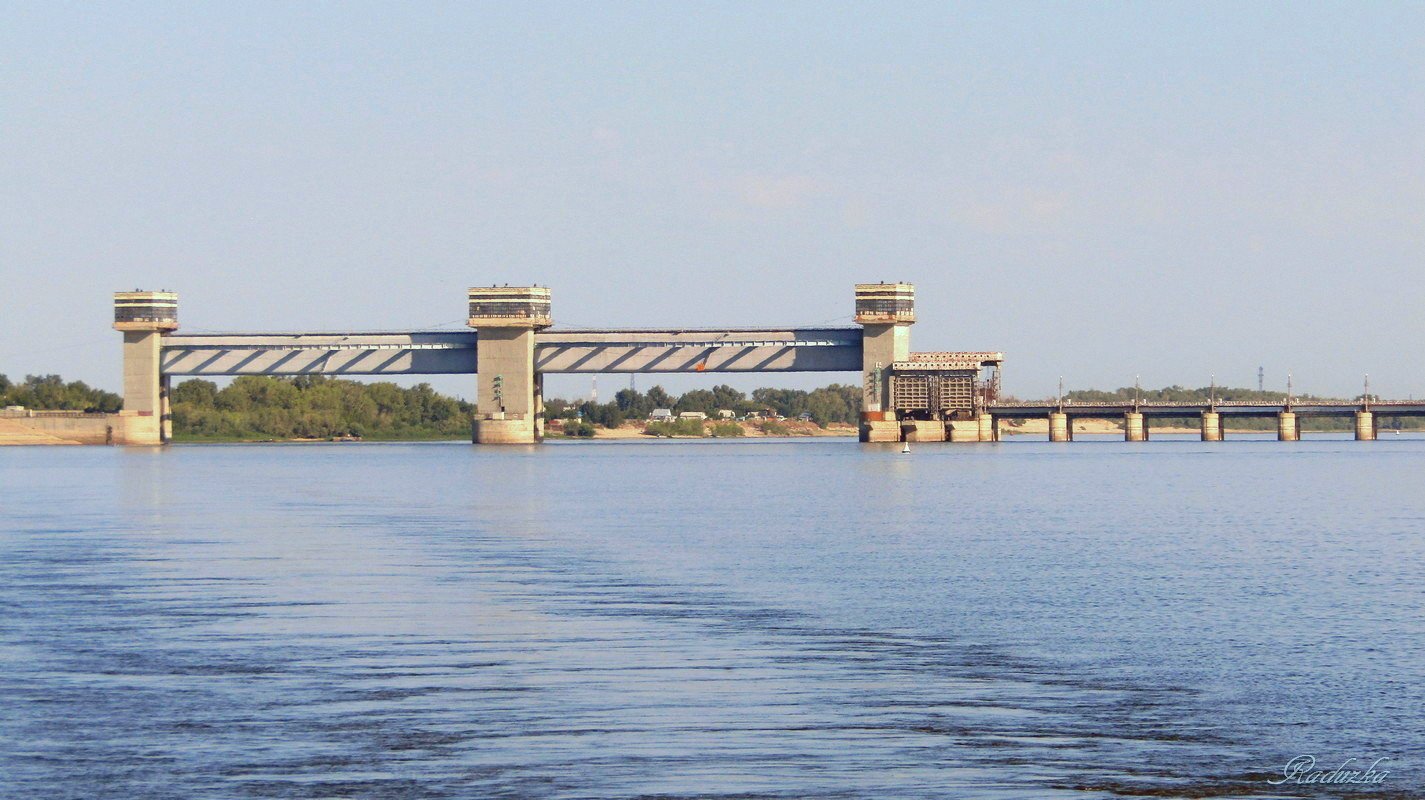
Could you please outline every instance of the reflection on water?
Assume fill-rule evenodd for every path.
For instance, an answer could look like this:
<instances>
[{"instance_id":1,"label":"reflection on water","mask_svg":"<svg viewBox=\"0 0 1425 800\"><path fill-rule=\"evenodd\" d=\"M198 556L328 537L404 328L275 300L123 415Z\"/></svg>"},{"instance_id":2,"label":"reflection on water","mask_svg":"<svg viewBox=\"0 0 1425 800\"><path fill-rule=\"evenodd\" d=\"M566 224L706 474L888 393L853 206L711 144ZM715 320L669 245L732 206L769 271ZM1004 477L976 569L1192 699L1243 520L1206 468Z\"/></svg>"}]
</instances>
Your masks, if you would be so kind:
<instances>
[{"instance_id":1,"label":"reflection on water","mask_svg":"<svg viewBox=\"0 0 1425 800\"><path fill-rule=\"evenodd\" d=\"M911 455L844 442L574 443L510 450L453 445L173 447L165 451L12 448L0 452L0 741L0 797L824 797L1421 796L1425 748L1424 439L1387 441L1081 443L921 446ZM1325 763L1389 756L1390 778L1378 788L1270 786L1290 758L1308 752Z\"/></svg>"}]
</instances>

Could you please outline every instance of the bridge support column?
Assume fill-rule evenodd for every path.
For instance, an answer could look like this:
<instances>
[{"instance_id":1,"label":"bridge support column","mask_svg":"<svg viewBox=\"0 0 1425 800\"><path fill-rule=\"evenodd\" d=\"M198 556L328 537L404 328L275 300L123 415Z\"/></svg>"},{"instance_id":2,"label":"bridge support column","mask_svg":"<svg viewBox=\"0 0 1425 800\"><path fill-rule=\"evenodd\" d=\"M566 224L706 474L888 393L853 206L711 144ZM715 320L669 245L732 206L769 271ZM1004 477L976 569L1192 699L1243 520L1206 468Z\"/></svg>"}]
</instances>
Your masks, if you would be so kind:
<instances>
[{"instance_id":1,"label":"bridge support column","mask_svg":"<svg viewBox=\"0 0 1425 800\"><path fill-rule=\"evenodd\" d=\"M1072 427L1066 412L1050 412L1049 417L1049 442L1067 442L1072 441Z\"/></svg>"},{"instance_id":2,"label":"bridge support column","mask_svg":"<svg viewBox=\"0 0 1425 800\"><path fill-rule=\"evenodd\" d=\"M1223 424L1219 412L1208 411L1201 414L1201 441L1222 441L1224 438Z\"/></svg>"},{"instance_id":3,"label":"bridge support column","mask_svg":"<svg viewBox=\"0 0 1425 800\"><path fill-rule=\"evenodd\" d=\"M167 379L161 373L161 350L163 333L177 329L177 295L170 292L153 292L136 291L114 293L114 327L123 333L123 384L124 406L120 416L122 423L117 442L133 445L158 445L164 443L171 432L171 422L168 418Z\"/></svg>"},{"instance_id":4,"label":"bridge support column","mask_svg":"<svg viewBox=\"0 0 1425 800\"><path fill-rule=\"evenodd\" d=\"M1279 441L1298 441L1300 438L1300 425L1299 420L1295 412L1285 411L1278 414L1278 437Z\"/></svg>"},{"instance_id":5,"label":"bridge support column","mask_svg":"<svg viewBox=\"0 0 1425 800\"><path fill-rule=\"evenodd\" d=\"M1145 423L1144 415L1140 412L1129 412L1125 414L1125 440L1132 442L1142 442L1148 440L1148 429Z\"/></svg>"},{"instance_id":6,"label":"bridge support column","mask_svg":"<svg viewBox=\"0 0 1425 800\"><path fill-rule=\"evenodd\" d=\"M988 413L982 413L977 416L978 430L978 441L983 442L994 442L999 441L999 432L997 421L993 415Z\"/></svg>"},{"instance_id":7,"label":"bridge support column","mask_svg":"<svg viewBox=\"0 0 1425 800\"><path fill-rule=\"evenodd\" d=\"M477 330L477 410L473 421L472 440L480 444L532 444L542 439L542 412L541 380L534 370L535 330L551 325L550 290L539 287L478 287L469 289L469 325Z\"/></svg>"},{"instance_id":8,"label":"bridge support column","mask_svg":"<svg viewBox=\"0 0 1425 800\"><path fill-rule=\"evenodd\" d=\"M1355 412L1354 436L1357 441L1369 441L1376 440L1377 436L1377 430L1373 412L1365 410Z\"/></svg>"},{"instance_id":9,"label":"bridge support column","mask_svg":"<svg viewBox=\"0 0 1425 800\"><path fill-rule=\"evenodd\" d=\"M161 440L165 443L172 441L173 435L173 427L170 395L171 391L171 377L163 373L160 377L160 432Z\"/></svg>"},{"instance_id":10,"label":"bridge support column","mask_svg":"<svg viewBox=\"0 0 1425 800\"><path fill-rule=\"evenodd\" d=\"M860 440L864 442L898 441L901 435L891 395L891 369L895 362L909 360L909 330L914 321L914 286L903 283L879 283L855 285L855 321L863 327L862 346L862 371L863 393Z\"/></svg>"}]
</instances>

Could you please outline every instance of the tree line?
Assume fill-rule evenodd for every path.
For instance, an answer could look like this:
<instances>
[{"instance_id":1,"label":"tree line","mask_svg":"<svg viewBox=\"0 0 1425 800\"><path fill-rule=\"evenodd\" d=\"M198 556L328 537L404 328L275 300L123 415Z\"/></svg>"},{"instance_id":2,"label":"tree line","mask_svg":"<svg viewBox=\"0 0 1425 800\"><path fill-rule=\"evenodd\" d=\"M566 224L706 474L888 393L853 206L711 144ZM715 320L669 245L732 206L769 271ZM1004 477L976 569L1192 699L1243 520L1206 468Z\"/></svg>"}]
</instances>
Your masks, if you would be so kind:
<instances>
[{"instance_id":1,"label":"tree line","mask_svg":"<svg viewBox=\"0 0 1425 800\"><path fill-rule=\"evenodd\" d=\"M236 440L310 438L425 439L469 437L473 404L438 393L428 383L406 388L387 382L368 383L317 376L284 377L242 376L220 390L213 381L194 379L175 385L170 396L175 438L194 440ZM674 395L657 385L644 392L623 388L606 404L550 398L545 401L545 419L577 420L576 430L591 426L617 427L628 421L645 421L656 408L675 412L700 411L715 419L723 409L740 416L763 411L794 419L805 412L818 425L857 423L862 390L854 385L834 384L812 390L759 388L748 394L724 384ZM66 382L58 375L28 376L19 384L0 373L0 406L113 413L122 409L122 397L78 381ZM1080 389L1065 394L1074 403L1127 401L1204 402L1214 395L1220 401L1282 401L1283 393L1231 387L1184 387L1175 385L1156 389L1122 387L1112 390ZM1346 420L1306 419L1313 429L1332 429L1350 425ZM1272 427L1274 419L1232 419L1233 427ZM1400 427L1401 420L1384 416L1378 421L1382 428ZM1302 401L1341 401L1302 393L1295 398ZM1183 418L1182 424L1196 424L1196 418ZM1361 402L1361 395L1346 402Z\"/></svg>"},{"instance_id":2,"label":"tree line","mask_svg":"<svg viewBox=\"0 0 1425 800\"><path fill-rule=\"evenodd\" d=\"M119 411L122 406L122 396L92 387L81 381L65 382L59 375L27 375L22 383L13 383L5 374L0 374L0 407L22 406L28 409L53 410L64 410L112 413Z\"/></svg>"},{"instance_id":3,"label":"tree line","mask_svg":"<svg viewBox=\"0 0 1425 800\"><path fill-rule=\"evenodd\" d=\"M243 375L221 390L210 380L189 380L174 387L170 396L175 438L192 440L321 439L353 437L391 440L469 438L473 405L438 393L428 383L406 388L387 382L366 383L315 376L284 378Z\"/></svg>"},{"instance_id":4,"label":"tree line","mask_svg":"<svg viewBox=\"0 0 1425 800\"><path fill-rule=\"evenodd\" d=\"M1201 387L1193 388L1174 385L1156 389L1146 389L1138 387L1122 387L1109 391L1088 389L1069 391L1064 394L1065 401L1078 404L1130 402L1136 399L1146 403L1157 402L1206 403L1214 399L1220 403L1243 402L1258 402L1281 403L1287 398L1285 391L1272 391L1233 387ZM1335 417L1306 417L1299 417L1303 429L1315 431L1336 431L1349 430L1353 424L1352 420ZM1235 430L1276 430L1277 422L1274 417L1238 417L1230 417L1227 424ZM1292 395L1293 402L1340 402L1359 403L1365 400L1365 394L1347 400L1303 393ZM1186 427L1199 425L1199 418L1195 415L1188 417L1162 417L1155 420L1155 424ZM1399 429L1402 425L1402 418L1381 416L1377 420L1378 426L1387 429ZM1370 399L1375 402L1381 398L1373 395Z\"/></svg>"},{"instance_id":5,"label":"tree line","mask_svg":"<svg viewBox=\"0 0 1425 800\"><path fill-rule=\"evenodd\" d=\"M824 427L833 423L854 424L858 423L861 400L861 388L849 385L833 384L812 390L761 388L753 390L749 395L728 385L718 385L708 389L696 389L674 396L660 386L653 386L645 394L631 388L618 391L612 401L598 405L589 401L575 402L559 398L550 398L545 401L545 419L578 419L606 427L617 427L629 420L646 420L655 409L667 409L673 412L702 412L715 419L719 411L728 410L740 417L755 412L771 412L791 419L808 413L812 421Z\"/></svg>"}]
</instances>

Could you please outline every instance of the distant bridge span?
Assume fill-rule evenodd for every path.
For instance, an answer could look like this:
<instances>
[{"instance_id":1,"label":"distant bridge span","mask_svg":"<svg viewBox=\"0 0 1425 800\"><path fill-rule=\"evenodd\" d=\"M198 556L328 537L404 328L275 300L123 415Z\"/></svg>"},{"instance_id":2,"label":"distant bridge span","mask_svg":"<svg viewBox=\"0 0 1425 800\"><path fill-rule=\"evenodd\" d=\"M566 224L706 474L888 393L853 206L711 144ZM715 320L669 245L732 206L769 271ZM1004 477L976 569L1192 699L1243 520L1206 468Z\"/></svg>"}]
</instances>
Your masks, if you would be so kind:
<instances>
[{"instance_id":1,"label":"distant bridge span","mask_svg":"<svg viewBox=\"0 0 1425 800\"><path fill-rule=\"evenodd\" d=\"M861 372L863 330L859 327L832 328L775 328L538 330L534 337L534 369L540 373L815 372ZM479 334L475 331L391 333L275 333L170 335L162 338L161 371L167 375L206 376L266 375L346 375L475 374L478 366Z\"/></svg>"}]
</instances>

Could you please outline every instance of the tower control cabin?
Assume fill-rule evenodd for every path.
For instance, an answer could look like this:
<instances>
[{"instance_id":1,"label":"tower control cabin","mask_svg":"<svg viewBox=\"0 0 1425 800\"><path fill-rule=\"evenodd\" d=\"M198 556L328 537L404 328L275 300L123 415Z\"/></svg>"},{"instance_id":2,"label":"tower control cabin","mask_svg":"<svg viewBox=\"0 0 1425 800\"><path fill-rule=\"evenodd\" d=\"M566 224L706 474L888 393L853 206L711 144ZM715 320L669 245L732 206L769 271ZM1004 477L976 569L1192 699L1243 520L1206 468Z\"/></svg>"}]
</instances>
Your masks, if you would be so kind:
<instances>
[{"instance_id":1,"label":"tower control cabin","mask_svg":"<svg viewBox=\"0 0 1425 800\"><path fill-rule=\"evenodd\" d=\"M467 290L469 331L178 334L177 295L170 292L121 292L114 295L114 327L124 333L124 424L119 443L157 445L171 439L167 392L171 376L322 375L335 377L460 374L475 375L477 401L471 440L481 444L532 444L543 439L543 375L553 373L858 372L864 389L860 439L869 442L916 440L993 440L995 429L987 410L997 391L1002 354L982 352L911 353L909 332L915 320L914 286L906 283L874 283L855 286L855 327L554 329L551 290L540 286L485 286Z\"/></svg>"}]
</instances>

